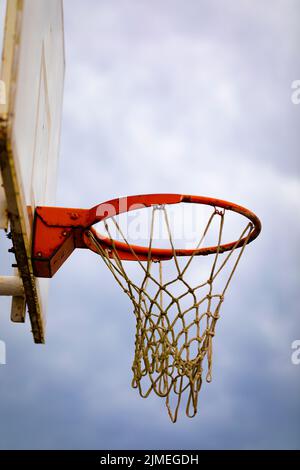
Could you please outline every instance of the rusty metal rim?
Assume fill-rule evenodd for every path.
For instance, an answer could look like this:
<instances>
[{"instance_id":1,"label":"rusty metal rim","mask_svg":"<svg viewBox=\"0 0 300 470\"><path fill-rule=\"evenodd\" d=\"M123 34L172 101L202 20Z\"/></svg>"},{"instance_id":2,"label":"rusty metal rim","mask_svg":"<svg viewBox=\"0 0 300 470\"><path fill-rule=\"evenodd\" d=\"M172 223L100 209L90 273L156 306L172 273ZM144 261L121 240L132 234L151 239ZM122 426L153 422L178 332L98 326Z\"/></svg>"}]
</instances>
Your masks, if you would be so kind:
<instances>
[{"instance_id":1,"label":"rusty metal rim","mask_svg":"<svg viewBox=\"0 0 300 470\"><path fill-rule=\"evenodd\" d=\"M132 260L147 260L149 257L149 247L133 245L122 242L105 237L98 233L92 226L96 223L112 217L104 208L110 205L114 206L114 216L132 210L136 210L136 204L141 205L140 208L166 204L191 203L207 205L218 208L235 212L245 217L251 222L253 226L250 234L240 240L220 245L205 247L197 249L167 249L151 248L150 258L154 261L172 259L175 251L176 256L208 255L218 252L222 253L237 248L242 247L245 243L249 243L256 239L261 231L261 224L260 220L253 212L246 208L237 204L223 200L209 197L188 195L172 194L150 194L144 195L130 196L126 198L112 200L98 205L91 209L93 216L93 222L89 228L98 242L110 251L115 249L121 259ZM83 235L84 242L89 249L96 251L95 247L89 238L87 229ZM124 210L125 205L121 205L121 201L126 201L127 206Z\"/></svg>"}]
</instances>

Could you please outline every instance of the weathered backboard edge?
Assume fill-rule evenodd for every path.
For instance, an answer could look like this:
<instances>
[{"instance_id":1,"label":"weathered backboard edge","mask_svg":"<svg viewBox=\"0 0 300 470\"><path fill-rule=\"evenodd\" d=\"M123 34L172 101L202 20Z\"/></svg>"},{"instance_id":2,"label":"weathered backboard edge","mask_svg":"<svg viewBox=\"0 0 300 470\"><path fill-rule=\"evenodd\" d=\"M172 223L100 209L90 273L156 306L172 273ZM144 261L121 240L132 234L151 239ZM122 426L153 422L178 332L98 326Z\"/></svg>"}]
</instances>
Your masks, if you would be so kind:
<instances>
[{"instance_id":1,"label":"weathered backboard edge","mask_svg":"<svg viewBox=\"0 0 300 470\"><path fill-rule=\"evenodd\" d=\"M18 78L18 66L20 54L20 43L22 31L22 15L26 0L8 0L7 5L7 11L5 23L5 30L2 59L1 78L6 85L6 102L0 105L0 163L9 220L16 260L19 272L22 279L24 288L33 337L36 343L45 343L45 320L42 309L42 299L37 280L34 275L31 260L32 207L27 205L22 183L21 170L17 160L14 155L13 124Z\"/></svg>"},{"instance_id":2,"label":"weathered backboard edge","mask_svg":"<svg viewBox=\"0 0 300 470\"><path fill-rule=\"evenodd\" d=\"M24 213L24 198L18 169L13 157L12 149L10 139L10 127L11 123L10 116L12 112L15 98L16 65L18 61L18 56L19 48L14 46L20 41L21 19L19 12L23 2L14 0L7 2L7 12L5 26L5 38L3 48L3 55L6 60L3 61L2 75L6 84L10 83L9 92L6 96L5 109L0 118L0 145L1 159L0 157L2 175L6 197L7 207L13 239L16 260L26 293L26 301L32 329L33 336L36 343L44 343L44 324L38 298L39 294L33 273L31 262L31 243L27 235L26 224L29 225L28 214ZM11 58L8 62L7 58Z\"/></svg>"}]
</instances>

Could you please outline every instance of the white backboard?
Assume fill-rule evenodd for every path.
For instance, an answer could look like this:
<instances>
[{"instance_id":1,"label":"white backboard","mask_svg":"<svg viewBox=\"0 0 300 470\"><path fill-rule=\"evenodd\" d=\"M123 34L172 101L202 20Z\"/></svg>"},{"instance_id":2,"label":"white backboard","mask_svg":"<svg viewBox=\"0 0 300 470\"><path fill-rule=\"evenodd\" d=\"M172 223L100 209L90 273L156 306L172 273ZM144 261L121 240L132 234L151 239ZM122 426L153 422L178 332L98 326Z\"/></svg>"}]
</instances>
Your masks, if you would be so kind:
<instances>
[{"instance_id":1,"label":"white backboard","mask_svg":"<svg viewBox=\"0 0 300 470\"><path fill-rule=\"evenodd\" d=\"M47 300L48 280L35 278L32 271L31 260L31 235L34 210L36 205L53 205L55 201L56 183L59 149L65 62L62 0L8 0L7 4L0 80L4 83L6 95L5 103L0 103L1 170L10 225L18 268L23 281L28 309L35 341L44 343L45 319Z\"/></svg>"}]
</instances>

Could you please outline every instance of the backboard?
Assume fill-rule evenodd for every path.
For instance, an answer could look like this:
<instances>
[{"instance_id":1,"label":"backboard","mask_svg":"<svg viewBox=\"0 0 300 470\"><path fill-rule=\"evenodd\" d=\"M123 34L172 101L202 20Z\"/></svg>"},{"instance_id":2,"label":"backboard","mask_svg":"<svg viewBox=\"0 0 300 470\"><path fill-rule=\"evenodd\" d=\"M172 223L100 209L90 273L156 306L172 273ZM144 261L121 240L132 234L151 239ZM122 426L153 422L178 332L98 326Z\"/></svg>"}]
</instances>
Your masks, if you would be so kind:
<instances>
[{"instance_id":1,"label":"backboard","mask_svg":"<svg viewBox=\"0 0 300 470\"><path fill-rule=\"evenodd\" d=\"M63 16L62 0L7 0L5 20L1 70L0 131L0 139L2 186L0 190L0 227L4 229L7 224L11 233L17 268L22 279L27 307L29 313L34 341L38 343L44 343L48 283L47 279L37 279L33 273L31 261L31 246L33 214L36 205L53 205L55 201L56 182L59 148L65 63L64 49ZM12 314L12 321L24 321L24 314ZM14 297L13 302L18 302L18 298Z\"/></svg>"}]
</instances>

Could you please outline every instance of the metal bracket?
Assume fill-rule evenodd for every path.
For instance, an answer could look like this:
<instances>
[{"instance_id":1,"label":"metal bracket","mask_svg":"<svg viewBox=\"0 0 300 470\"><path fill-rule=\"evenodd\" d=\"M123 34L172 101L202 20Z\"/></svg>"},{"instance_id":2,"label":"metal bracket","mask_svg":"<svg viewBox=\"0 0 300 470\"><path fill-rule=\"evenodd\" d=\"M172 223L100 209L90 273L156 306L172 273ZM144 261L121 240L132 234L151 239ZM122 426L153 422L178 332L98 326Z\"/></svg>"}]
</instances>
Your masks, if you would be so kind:
<instances>
[{"instance_id":1,"label":"metal bracket","mask_svg":"<svg viewBox=\"0 0 300 470\"><path fill-rule=\"evenodd\" d=\"M42 277L51 278L76 248L86 248L82 241L82 232L91 224L90 215L90 210L82 209L74 209L47 207L36 207L33 228L32 257L32 263L35 276Z\"/></svg>"}]
</instances>

